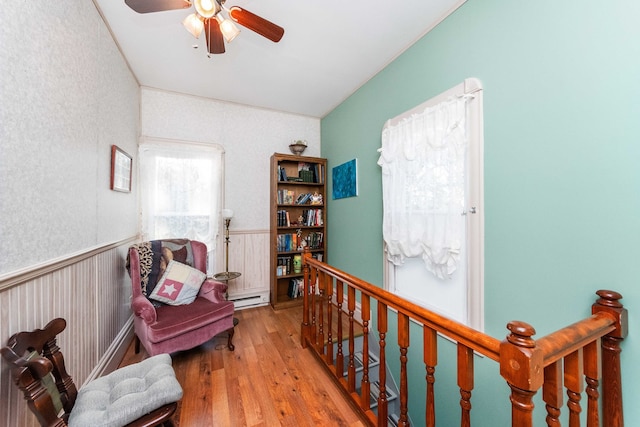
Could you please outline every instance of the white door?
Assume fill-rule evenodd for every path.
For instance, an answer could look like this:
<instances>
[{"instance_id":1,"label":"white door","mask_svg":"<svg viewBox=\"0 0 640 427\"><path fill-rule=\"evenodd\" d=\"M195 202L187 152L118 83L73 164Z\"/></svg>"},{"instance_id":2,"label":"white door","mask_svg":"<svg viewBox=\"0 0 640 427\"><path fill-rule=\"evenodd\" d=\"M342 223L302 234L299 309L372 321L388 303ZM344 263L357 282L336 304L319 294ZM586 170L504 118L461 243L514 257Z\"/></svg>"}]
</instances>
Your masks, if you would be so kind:
<instances>
[{"instance_id":1,"label":"white door","mask_svg":"<svg viewBox=\"0 0 640 427\"><path fill-rule=\"evenodd\" d=\"M475 79L467 79L465 82L451 89L402 115L437 104L448 97L471 93L473 96L468 103L467 122L468 147L465 174L466 182L465 199L467 208L461 214L465 237L461 248L460 259L457 269L450 278L440 279L427 270L422 258L407 258L402 266L396 266L385 258L385 288L402 297L426 308L482 331L484 327L484 292L483 288L484 270L483 161L482 92L480 82Z\"/></svg>"}]
</instances>

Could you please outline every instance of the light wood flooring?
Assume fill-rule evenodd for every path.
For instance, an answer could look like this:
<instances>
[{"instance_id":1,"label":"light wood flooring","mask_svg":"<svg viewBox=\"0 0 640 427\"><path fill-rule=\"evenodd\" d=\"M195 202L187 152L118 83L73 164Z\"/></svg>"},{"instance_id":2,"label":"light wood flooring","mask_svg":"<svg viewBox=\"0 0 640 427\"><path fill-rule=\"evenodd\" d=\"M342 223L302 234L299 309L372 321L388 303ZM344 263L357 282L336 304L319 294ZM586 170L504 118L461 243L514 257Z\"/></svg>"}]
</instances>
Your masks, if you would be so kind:
<instances>
[{"instance_id":1,"label":"light wood flooring","mask_svg":"<svg viewBox=\"0 0 640 427\"><path fill-rule=\"evenodd\" d=\"M184 394L174 418L175 427L222 426L226 427L255 426L364 426L359 417L343 398L341 392L309 350L301 348L300 339L301 308L293 308L275 311L269 306L236 311L235 317L239 319L234 338L235 352L228 351L226 334L222 334L209 342L192 350L173 354L173 364L177 377L183 388ZM147 357L144 349L136 356L131 344L121 365L133 363Z\"/></svg>"}]
</instances>

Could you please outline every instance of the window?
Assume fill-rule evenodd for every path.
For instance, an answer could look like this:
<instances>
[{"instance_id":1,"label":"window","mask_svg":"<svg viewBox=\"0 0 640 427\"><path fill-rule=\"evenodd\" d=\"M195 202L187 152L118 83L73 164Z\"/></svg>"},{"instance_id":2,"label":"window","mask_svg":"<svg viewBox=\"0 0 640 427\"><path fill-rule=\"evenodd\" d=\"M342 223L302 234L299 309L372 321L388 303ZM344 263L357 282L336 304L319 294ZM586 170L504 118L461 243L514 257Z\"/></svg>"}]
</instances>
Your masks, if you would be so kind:
<instances>
[{"instance_id":1,"label":"window","mask_svg":"<svg viewBox=\"0 0 640 427\"><path fill-rule=\"evenodd\" d=\"M387 261L385 267L385 288L408 300L480 330L484 328L483 315L483 245L482 96L482 87L477 79L468 80L403 114L387 121L383 130L381 154L379 163L382 168L384 217L383 222L383 234Z\"/></svg>"},{"instance_id":2,"label":"window","mask_svg":"<svg viewBox=\"0 0 640 427\"><path fill-rule=\"evenodd\" d=\"M209 268L213 268L213 257L221 221L220 215L223 191L223 161L224 151L220 145L149 139L145 139L140 146L141 216L142 235L144 240L171 238L187 238L200 241L206 244L209 252Z\"/></svg>"}]
</instances>

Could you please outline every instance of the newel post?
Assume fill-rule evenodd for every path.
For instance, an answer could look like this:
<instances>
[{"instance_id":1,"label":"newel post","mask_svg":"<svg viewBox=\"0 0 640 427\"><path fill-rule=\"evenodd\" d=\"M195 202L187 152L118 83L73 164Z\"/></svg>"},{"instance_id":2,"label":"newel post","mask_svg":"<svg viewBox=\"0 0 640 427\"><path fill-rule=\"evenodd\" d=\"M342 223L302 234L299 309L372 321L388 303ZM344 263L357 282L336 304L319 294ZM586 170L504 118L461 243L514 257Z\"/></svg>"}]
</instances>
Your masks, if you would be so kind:
<instances>
[{"instance_id":1,"label":"newel post","mask_svg":"<svg viewBox=\"0 0 640 427\"><path fill-rule=\"evenodd\" d=\"M592 306L592 314L604 312L610 314L614 320L615 329L601 339L602 353L602 413L603 425L610 427L624 427L623 411L620 356L621 350L620 344L628 334L628 326L627 311L619 301L623 297L619 293L607 290L599 290L596 294L600 297Z\"/></svg>"},{"instance_id":2,"label":"newel post","mask_svg":"<svg viewBox=\"0 0 640 427\"><path fill-rule=\"evenodd\" d=\"M311 252L309 246L305 246L303 252L303 258L302 263L304 280L303 303L303 320L301 326L301 344L303 348L306 348L312 336L312 326L309 320L309 287L311 286L310 281L310 269L308 264L308 260L311 256Z\"/></svg>"},{"instance_id":3,"label":"newel post","mask_svg":"<svg viewBox=\"0 0 640 427\"><path fill-rule=\"evenodd\" d=\"M512 417L512 425L520 427L533 427L532 414L534 406L532 399L536 392L543 384L544 380L543 357L542 352L536 348L536 343L532 337L535 333L535 329L527 323L518 321L512 321L506 326L511 333L500 343L500 374L507 382L511 389Z\"/></svg>"}]
</instances>

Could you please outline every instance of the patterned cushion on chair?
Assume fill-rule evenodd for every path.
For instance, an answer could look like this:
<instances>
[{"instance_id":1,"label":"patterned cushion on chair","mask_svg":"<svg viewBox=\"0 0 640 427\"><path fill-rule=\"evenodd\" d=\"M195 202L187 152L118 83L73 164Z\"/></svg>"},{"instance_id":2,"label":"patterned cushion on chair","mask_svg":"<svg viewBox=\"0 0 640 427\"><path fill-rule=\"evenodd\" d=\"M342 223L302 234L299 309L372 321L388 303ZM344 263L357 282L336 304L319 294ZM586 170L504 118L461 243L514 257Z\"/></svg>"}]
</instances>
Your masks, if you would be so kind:
<instances>
[{"instance_id":1,"label":"patterned cushion on chair","mask_svg":"<svg viewBox=\"0 0 640 427\"><path fill-rule=\"evenodd\" d=\"M123 426L166 404L178 401L182 396L182 389L175 376L171 361L171 357L167 354L160 354L135 364L118 369L110 374L92 381L80 389L76 402L70 415L68 426L73 427L112 427Z\"/></svg>"},{"instance_id":2,"label":"patterned cushion on chair","mask_svg":"<svg viewBox=\"0 0 640 427\"><path fill-rule=\"evenodd\" d=\"M206 275L202 272L185 264L180 263L172 260L169 263L164 273L151 294L150 293L149 298L158 301L171 305L178 305L191 304L197 296L204 280L206 279Z\"/></svg>"}]
</instances>

